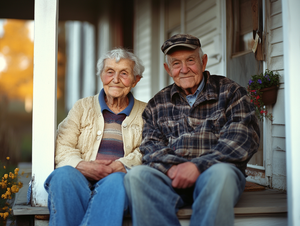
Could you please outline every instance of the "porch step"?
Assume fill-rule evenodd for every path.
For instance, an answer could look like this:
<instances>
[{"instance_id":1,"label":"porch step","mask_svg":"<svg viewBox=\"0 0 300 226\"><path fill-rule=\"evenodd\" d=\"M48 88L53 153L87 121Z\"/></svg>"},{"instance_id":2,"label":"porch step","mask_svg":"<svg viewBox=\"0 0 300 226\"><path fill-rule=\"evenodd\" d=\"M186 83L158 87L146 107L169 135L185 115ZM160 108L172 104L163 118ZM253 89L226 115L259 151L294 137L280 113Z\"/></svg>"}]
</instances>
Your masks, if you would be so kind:
<instances>
[{"instance_id":1,"label":"porch step","mask_svg":"<svg viewBox=\"0 0 300 226\"><path fill-rule=\"evenodd\" d=\"M240 222L246 222L252 219L252 223L257 219L266 219L274 219L279 218L274 222L280 223L279 217L283 222L287 222L287 196L285 192L266 188L260 185L249 182L247 182L245 190L234 209L235 216L235 220L238 224L234 225L244 226ZM17 216L32 215L38 215L36 221L37 223L44 224L46 220L40 220L43 215L46 215L44 219L47 219L49 212L47 207L32 207L26 204L27 200L26 196L31 175L31 166L29 165L19 164L20 172L25 171L25 175L28 174L30 175L28 178L24 177L19 178L23 182L23 186L17 194L13 208L13 215ZM178 211L177 215L181 222L182 226L187 225L192 214L192 210L189 206ZM130 217L125 217L123 226L131 226L131 221ZM254 225L258 226L261 224L252 224ZM268 224L272 226L277 224ZM279 226L286 224L279 224Z\"/></svg>"}]
</instances>

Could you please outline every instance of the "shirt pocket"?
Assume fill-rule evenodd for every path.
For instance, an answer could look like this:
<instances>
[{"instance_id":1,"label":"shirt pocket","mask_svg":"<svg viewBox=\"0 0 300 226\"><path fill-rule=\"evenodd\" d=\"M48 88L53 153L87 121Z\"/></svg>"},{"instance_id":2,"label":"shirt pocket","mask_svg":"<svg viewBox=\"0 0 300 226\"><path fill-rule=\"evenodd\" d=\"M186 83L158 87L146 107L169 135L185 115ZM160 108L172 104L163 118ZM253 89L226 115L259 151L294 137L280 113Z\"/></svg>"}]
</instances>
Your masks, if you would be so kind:
<instances>
[{"instance_id":1,"label":"shirt pocket","mask_svg":"<svg viewBox=\"0 0 300 226\"><path fill-rule=\"evenodd\" d=\"M217 110L209 117L204 120L196 129L196 131L199 135L200 142L201 146L200 148L203 150L207 149L209 150L218 143L218 141L221 135L221 130L224 125L225 125L226 121L226 117L224 111L221 110Z\"/></svg>"},{"instance_id":2,"label":"shirt pocket","mask_svg":"<svg viewBox=\"0 0 300 226\"><path fill-rule=\"evenodd\" d=\"M170 147L171 146L180 139L181 139L182 136L186 135L189 131L189 125L186 117L178 117L180 118L165 119L162 123L162 130L169 143Z\"/></svg>"}]
</instances>

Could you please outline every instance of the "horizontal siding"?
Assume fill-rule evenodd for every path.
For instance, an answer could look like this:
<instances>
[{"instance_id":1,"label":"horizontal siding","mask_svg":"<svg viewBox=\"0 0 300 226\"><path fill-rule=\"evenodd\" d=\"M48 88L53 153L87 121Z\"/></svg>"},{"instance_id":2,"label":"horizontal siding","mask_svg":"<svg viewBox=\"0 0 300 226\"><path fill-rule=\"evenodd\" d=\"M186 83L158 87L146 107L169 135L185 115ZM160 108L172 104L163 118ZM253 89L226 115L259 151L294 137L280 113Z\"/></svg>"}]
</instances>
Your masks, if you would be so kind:
<instances>
[{"instance_id":1,"label":"horizontal siding","mask_svg":"<svg viewBox=\"0 0 300 226\"><path fill-rule=\"evenodd\" d=\"M278 56L276 57L272 57L271 60L271 67L272 69L270 70L283 70L284 67L283 56Z\"/></svg>"},{"instance_id":2,"label":"horizontal siding","mask_svg":"<svg viewBox=\"0 0 300 226\"><path fill-rule=\"evenodd\" d=\"M223 73L222 68L218 65L220 64L215 65L217 64L210 66L209 64L206 68L206 70L207 70L211 73L209 74L215 75L219 75L224 76Z\"/></svg>"},{"instance_id":3,"label":"horizontal siding","mask_svg":"<svg viewBox=\"0 0 300 226\"><path fill-rule=\"evenodd\" d=\"M283 42L278 42L280 43L271 44L270 55L270 57L282 56L283 54Z\"/></svg>"},{"instance_id":4,"label":"horizontal siding","mask_svg":"<svg viewBox=\"0 0 300 226\"><path fill-rule=\"evenodd\" d=\"M189 32L194 31L192 30L199 28L197 27L201 26L210 21L216 17L217 9L216 7L213 7L205 11L201 14L200 14L193 19L194 20L188 21L186 23L186 31Z\"/></svg>"},{"instance_id":5,"label":"horizontal siding","mask_svg":"<svg viewBox=\"0 0 300 226\"><path fill-rule=\"evenodd\" d=\"M186 10L188 11L194 8L199 4L200 4L206 0L186 0Z\"/></svg>"},{"instance_id":6,"label":"horizontal siding","mask_svg":"<svg viewBox=\"0 0 300 226\"><path fill-rule=\"evenodd\" d=\"M276 137L272 139L272 150L274 150L273 154L274 153L279 152L285 152L286 150L286 139L284 138L280 138ZM276 166L274 163L273 168L276 168Z\"/></svg>"},{"instance_id":7,"label":"horizontal siding","mask_svg":"<svg viewBox=\"0 0 300 226\"><path fill-rule=\"evenodd\" d=\"M279 89L278 92L277 99L276 103L273 108L273 115L274 119L273 120L273 124L281 124L279 125L285 124L285 119L284 96L284 89Z\"/></svg>"},{"instance_id":8,"label":"horizontal siding","mask_svg":"<svg viewBox=\"0 0 300 226\"><path fill-rule=\"evenodd\" d=\"M134 95L136 99L146 102L151 98L151 39L151 1L135 1L135 41L134 46L135 54L142 60L144 67L145 65L145 70L143 74L143 77L137 85L133 90Z\"/></svg>"},{"instance_id":9,"label":"horizontal siding","mask_svg":"<svg viewBox=\"0 0 300 226\"><path fill-rule=\"evenodd\" d=\"M203 40L205 35L207 34L216 31L214 32L218 33L217 28L217 20L218 19L214 18L210 21L209 21L203 25L198 27L199 28L194 29L191 31L187 31L187 33L191 33L200 38L201 44L203 44Z\"/></svg>"},{"instance_id":10,"label":"horizontal siding","mask_svg":"<svg viewBox=\"0 0 300 226\"><path fill-rule=\"evenodd\" d=\"M144 15L139 19L140 21L138 22L138 26L135 28L137 29L141 32L143 32L147 30L146 28L144 31L143 27L144 28L150 27L151 23L150 13L146 12L148 13L144 13L146 14Z\"/></svg>"},{"instance_id":11,"label":"horizontal siding","mask_svg":"<svg viewBox=\"0 0 300 226\"><path fill-rule=\"evenodd\" d=\"M274 29L277 28L282 27L282 13L278 13L280 14L277 14L271 17L270 29Z\"/></svg>"},{"instance_id":12,"label":"horizontal siding","mask_svg":"<svg viewBox=\"0 0 300 226\"><path fill-rule=\"evenodd\" d=\"M216 1L214 0L210 0L208 1L204 1L194 7L188 11L186 18L186 22L188 22L196 18L200 15L201 15L209 9L211 9L213 6L215 9L216 5Z\"/></svg>"},{"instance_id":13,"label":"horizontal siding","mask_svg":"<svg viewBox=\"0 0 300 226\"><path fill-rule=\"evenodd\" d=\"M185 6L186 10L185 23L186 28L186 32L195 36L199 38L201 43L202 48L204 53L208 55L208 60L207 69L213 74L223 74L222 59L222 50L221 52L222 39L220 38L221 34L221 20L219 16L220 12L219 0L195 0L197 1L191 0L192 1L187 1Z\"/></svg>"},{"instance_id":14,"label":"horizontal siding","mask_svg":"<svg viewBox=\"0 0 300 226\"><path fill-rule=\"evenodd\" d=\"M281 3L281 1L279 0L277 1L275 1L271 2L271 8L270 12L271 16L275 15L282 12Z\"/></svg>"},{"instance_id":15,"label":"horizontal siding","mask_svg":"<svg viewBox=\"0 0 300 226\"><path fill-rule=\"evenodd\" d=\"M278 43L278 42L282 42L283 40L283 30L281 26L280 28L279 28L272 30L271 31L271 35L270 33L271 38L270 40L271 44Z\"/></svg>"},{"instance_id":16,"label":"horizontal siding","mask_svg":"<svg viewBox=\"0 0 300 226\"><path fill-rule=\"evenodd\" d=\"M274 125L272 129L272 135L273 137L284 138L285 136L285 126L284 124L282 125Z\"/></svg>"}]
</instances>

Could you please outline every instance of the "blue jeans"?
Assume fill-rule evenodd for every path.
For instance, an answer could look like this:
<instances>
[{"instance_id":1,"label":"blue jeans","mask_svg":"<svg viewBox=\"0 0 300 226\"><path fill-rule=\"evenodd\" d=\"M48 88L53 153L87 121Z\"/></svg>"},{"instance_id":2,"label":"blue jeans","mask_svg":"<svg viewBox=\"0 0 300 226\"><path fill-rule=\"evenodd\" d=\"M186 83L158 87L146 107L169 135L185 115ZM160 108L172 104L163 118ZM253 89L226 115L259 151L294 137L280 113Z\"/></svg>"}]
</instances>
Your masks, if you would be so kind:
<instances>
[{"instance_id":1,"label":"blue jeans","mask_svg":"<svg viewBox=\"0 0 300 226\"><path fill-rule=\"evenodd\" d=\"M65 226L94 225L121 226L123 221L123 216L128 210L128 200L124 188L123 181L125 174L120 172L113 173L104 178L92 185L78 170L70 166L64 166L53 171L46 180L44 186L49 195L48 198L48 206L50 214L50 218L49 225Z\"/></svg>"},{"instance_id":2,"label":"blue jeans","mask_svg":"<svg viewBox=\"0 0 300 226\"><path fill-rule=\"evenodd\" d=\"M133 226L181 226L176 214L178 209L188 205L192 205L193 214L190 220L190 225L198 225L208 226L215 225L230 226L234 225L234 207L243 191L245 186L245 177L241 171L232 165L225 163L219 163L212 166L201 174L193 187L185 189L174 189L171 184L172 182L170 178L161 172L148 166L137 166L131 169L124 178L124 184L129 200L129 206L132 217Z\"/></svg>"}]
</instances>

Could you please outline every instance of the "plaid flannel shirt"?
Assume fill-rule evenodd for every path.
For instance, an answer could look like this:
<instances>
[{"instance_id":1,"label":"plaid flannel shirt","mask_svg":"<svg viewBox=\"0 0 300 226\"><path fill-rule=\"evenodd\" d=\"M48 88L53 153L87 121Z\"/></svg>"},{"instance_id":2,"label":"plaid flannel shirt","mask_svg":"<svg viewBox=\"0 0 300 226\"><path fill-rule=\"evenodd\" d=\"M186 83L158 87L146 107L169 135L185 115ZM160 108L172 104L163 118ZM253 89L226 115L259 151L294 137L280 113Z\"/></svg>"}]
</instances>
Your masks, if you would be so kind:
<instances>
[{"instance_id":1,"label":"plaid flannel shirt","mask_svg":"<svg viewBox=\"0 0 300 226\"><path fill-rule=\"evenodd\" d=\"M233 164L237 167L245 174L246 164L257 150L259 145L259 130L258 121L255 115L255 109L248 96L246 89L228 78L222 76L210 75L208 71L204 71L204 77L206 84L204 88L197 98L193 106L190 106L180 88L173 84L165 88L158 93L150 100L145 109L142 116L144 120L143 139L139 149L143 155L143 164L148 165L165 173L174 165L186 162L190 162L195 163L201 173L214 164L221 162L225 162Z\"/></svg>"}]
</instances>

